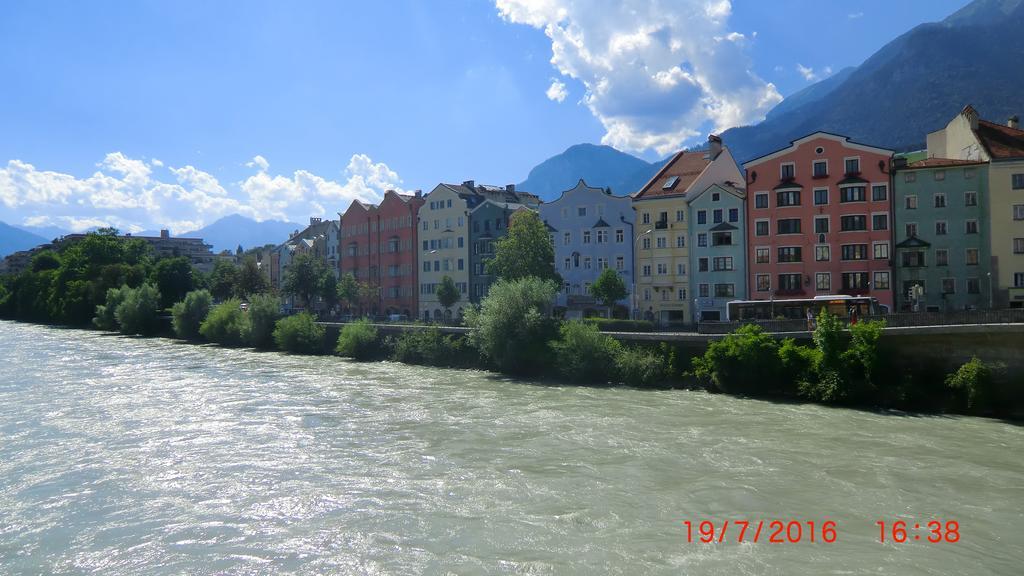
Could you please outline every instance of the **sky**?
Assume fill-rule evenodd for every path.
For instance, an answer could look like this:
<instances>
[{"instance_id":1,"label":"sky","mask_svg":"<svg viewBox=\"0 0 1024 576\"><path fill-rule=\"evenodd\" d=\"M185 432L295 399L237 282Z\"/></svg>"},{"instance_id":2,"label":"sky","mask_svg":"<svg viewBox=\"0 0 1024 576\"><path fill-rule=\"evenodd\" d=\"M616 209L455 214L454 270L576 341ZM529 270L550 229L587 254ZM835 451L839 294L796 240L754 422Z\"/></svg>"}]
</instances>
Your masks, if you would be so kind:
<instances>
[{"instance_id":1,"label":"sky","mask_svg":"<svg viewBox=\"0 0 1024 576\"><path fill-rule=\"evenodd\" d=\"M0 221L22 226L56 226L73 232L104 224L135 232L168 227L176 234L194 230L227 214L302 222L310 216L336 217L354 198L373 202L387 189L428 191L439 182L517 183L542 161L580 142L604 143L652 161L731 126L755 123L782 98L870 56L881 46L920 23L942 20L968 0L859 1L781 0L392 0L365 3L319 0L211 2L207 1L11 0L0 4Z\"/></svg>"}]
</instances>

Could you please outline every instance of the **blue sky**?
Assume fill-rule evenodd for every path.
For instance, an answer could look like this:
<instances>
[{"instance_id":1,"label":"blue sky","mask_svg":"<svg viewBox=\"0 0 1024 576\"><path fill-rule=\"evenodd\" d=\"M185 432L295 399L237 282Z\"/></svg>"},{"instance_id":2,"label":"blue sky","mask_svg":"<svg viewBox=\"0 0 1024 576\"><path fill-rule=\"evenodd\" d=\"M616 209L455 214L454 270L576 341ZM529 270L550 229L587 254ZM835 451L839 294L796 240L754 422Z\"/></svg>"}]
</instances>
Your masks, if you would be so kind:
<instances>
[{"instance_id":1,"label":"blue sky","mask_svg":"<svg viewBox=\"0 0 1024 576\"><path fill-rule=\"evenodd\" d=\"M0 11L0 220L15 224L51 224L75 229L104 223L137 230L168 225L180 233L229 213L302 221L311 213L335 214L356 197L372 200L385 187L429 189L439 181L473 180L497 184L522 181L532 166L577 142L604 142L651 160L702 139L711 130L756 120L778 100L846 66L856 65L888 41L920 23L939 20L966 4L966 0L828 2L736 0L682 0L675 2L551 0L331 2L67 1L5 1Z\"/></svg>"}]
</instances>

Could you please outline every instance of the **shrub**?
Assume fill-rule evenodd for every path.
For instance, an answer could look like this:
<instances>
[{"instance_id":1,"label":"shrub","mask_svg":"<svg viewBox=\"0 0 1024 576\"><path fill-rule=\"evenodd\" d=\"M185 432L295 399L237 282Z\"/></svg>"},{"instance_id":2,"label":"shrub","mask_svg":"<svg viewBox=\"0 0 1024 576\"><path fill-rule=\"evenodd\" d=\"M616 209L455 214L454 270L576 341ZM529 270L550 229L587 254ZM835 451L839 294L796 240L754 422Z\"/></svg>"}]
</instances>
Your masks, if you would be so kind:
<instances>
[{"instance_id":1,"label":"shrub","mask_svg":"<svg viewBox=\"0 0 1024 576\"><path fill-rule=\"evenodd\" d=\"M621 347L615 357L615 363L616 371L620 381L630 386L645 387L654 386L663 382L667 377L664 357L656 352L640 347L625 347Z\"/></svg>"},{"instance_id":2,"label":"shrub","mask_svg":"<svg viewBox=\"0 0 1024 576\"><path fill-rule=\"evenodd\" d=\"M242 325L242 339L249 345L257 348L268 349L274 347L274 332L275 326L280 316L280 301L278 297L268 294L257 294L250 298L249 307Z\"/></svg>"},{"instance_id":3,"label":"shrub","mask_svg":"<svg viewBox=\"0 0 1024 576\"><path fill-rule=\"evenodd\" d=\"M856 378L851 378L856 388L850 392L867 393L875 388L874 379L879 361L878 343L885 325L885 320L877 321L860 322L850 326L850 341L848 349L843 353L843 359L849 368L847 373Z\"/></svg>"},{"instance_id":4,"label":"shrub","mask_svg":"<svg viewBox=\"0 0 1024 576\"><path fill-rule=\"evenodd\" d=\"M593 317L585 319L585 322L595 325L599 330L607 332L652 332L654 329L654 325L651 321L641 320L612 319Z\"/></svg>"},{"instance_id":5,"label":"shrub","mask_svg":"<svg viewBox=\"0 0 1024 576\"><path fill-rule=\"evenodd\" d=\"M463 338L442 334L440 330L432 327L427 329L403 332L394 339L392 357L395 361L412 364L447 367L467 366L472 364L469 354L470 350Z\"/></svg>"},{"instance_id":6,"label":"shrub","mask_svg":"<svg viewBox=\"0 0 1024 576\"><path fill-rule=\"evenodd\" d=\"M817 383L817 367L820 361L821 353L815 348L798 344L791 338L786 338L778 350L781 366L780 382L787 388L786 392L797 393L800 386Z\"/></svg>"},{"instance_id":7,"label":"shrub","mask_svg":"<svg viewBox=\"0 0 1024 576\"><path fill-rule=\"evenodd\" d=\"M559 339L552 342L551 346L554 351L557 370L564 378L579 382L607 382L615 378L615 364L621 345L611 337L600 333L595 325L578 321L569 321L561 325Z\"/></svg>"},{"instance_id":8,"label":"shrub","mask_svg":"<svg viewBox=\"0 0 1024 576\"><path fill-rule=\"evenodd\" d=\"M213 308L202 323L199 330L201 335L209 341L229 346L237 346L242 344L241 332L244 321L239 299L229 299Z\"/></svg>"},{"instance_id":9,"label":"shrub","mask_svg":"<svg viewBox=\"0 0 1024 576\"><path fill-rule=\"evenodd\" d=\"M145 283L136 289L128 288L121 303L117 305L114 314L123 334L135 334L150 335L156 333L159 327L158 320L158 312L160 304L160 293L153 284Z\"/></svg>"},{"instance_id":10,"label":"shrub","mask_svg":"<svg viewBox=\"0 0 1024 576\"><path fill-rule=\"evenodd\" d=\"M548 343L556 336L556 322L545 313L558 289L554 282L528 276L512 280L501 279L491 287L487 297L483 299L479 309L470 308L466 315L466 324L472 328L470 340L484 358L493 363L496 368L504 372L515 374L539 374L550 365L551 352Z\"/></svg>"},{"instance_id":11,"label":"shrub","mask_svg":"<svg viewBox=\"0 0 1024 576\"><path fill-rule=\"evenodd\" d=\"M780 385L781 362L778 352L778 343L757 324L746 324L724 338L710 343L704 355L692 358L693 375L724 392L749 392L772 393L779 391Z\"/></svg>"},{"instance_id":12,"label":"shrub","mask_svg":"<svg viewBox=\"0 0 1024 576\"><path fill-rule=\"evenodd\" d=\"M378 331L366 318L344 325L340 332L335 351L340 355L358 360L368 360L379 354L380 350L378 342Z\"/></svg>"},{"instance_id":13,"label":"shrub","mask_svg":"<svg viewBox=\"0 0 1024 576\"><path fill-rule=\"evenodd\" d=\"M324 341L325 329L317 323L313 315L306 311L279 319L273 332L273 339L278 348L289 353L300 354L311 354L316 355L324 353Z\"/></svg>"},{"instance_id":14,"label":"shrub","mask_svg":"<svg viewBox=\"0 0 1024 576\"><path fill-rule=\"evenodd\" d=\"M114 331L118 329L118 323L115 314L116 307L123 302L127 292L130 288L125 285L118 288L111 288L107 290L105 304L96 306L96 315L93 319L93 324L102 330Z\"/></svg>"},{"instance_id":15,"label":"shrub","mask_svg":"<svg viewBox=\"0 0 1024 576\"><path fill-rule=\"evenodd\" d=\"M200 335L200 327L210 310L213 298L208 290L197 290L187 293L183 301L175 303L172 308L172 324L175 334L182 339L197 339Z\"/></svg>"},{"instance_id":16,"label":"shrub","mask_svg":"<svg viewBox=\"0 0 1024 576\"><path fill-rule=\"evenodd\" d=\"M974 356L970 361L964 364L955 372L948 375L945 380L946 386L954 391L959 397L960 407L969 411L979 412L988 410L991 406L993 386L993 368Z\"/></svg>"}]
</instances>

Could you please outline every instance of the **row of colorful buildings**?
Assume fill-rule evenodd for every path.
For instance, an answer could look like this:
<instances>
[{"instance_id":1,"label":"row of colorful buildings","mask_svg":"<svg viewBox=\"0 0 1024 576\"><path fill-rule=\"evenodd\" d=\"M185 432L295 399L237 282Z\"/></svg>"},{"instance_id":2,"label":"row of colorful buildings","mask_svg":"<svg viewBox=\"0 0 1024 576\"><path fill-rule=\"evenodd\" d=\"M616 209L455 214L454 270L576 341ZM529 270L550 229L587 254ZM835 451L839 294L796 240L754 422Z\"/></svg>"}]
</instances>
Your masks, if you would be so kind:
<instances>
[{"instance_id":1,"label":"row of colorful buildings","mask_svg":"<svg viewBox=\"0 0 1024 576\"><path fill-rule=\"evenodd\" d=\"M536 210L547 225L555 250L555 268L565 282L555 304L571 318L599 310L589 288L605 268L616 270L630 291L618 306L620 314L679 324L726 319L727 301L802 298L835 294L872 296L891 311L936 311L1024 306L1024 135L1015 116L1003 124L984 120L968 105L943 128L927 135L926 150L903 154L822 131L808 135L779 150L739 165L718 136L710 136L705 150L677 152L642 189L618 196L580 181L551 203L511 186L440 183L427 194L387 192L378 205L354 201L337 221L316 221L273 251L270 277L276 285L296 251L319 253L337 273L350 273L372 289L360 312L434 320L460 315L484 296L495 279L487 274L486 263L516 210ZM445 275L453 279L462 297L448 312L438 302L435 290Z\"/></svg>"}]
</instances>

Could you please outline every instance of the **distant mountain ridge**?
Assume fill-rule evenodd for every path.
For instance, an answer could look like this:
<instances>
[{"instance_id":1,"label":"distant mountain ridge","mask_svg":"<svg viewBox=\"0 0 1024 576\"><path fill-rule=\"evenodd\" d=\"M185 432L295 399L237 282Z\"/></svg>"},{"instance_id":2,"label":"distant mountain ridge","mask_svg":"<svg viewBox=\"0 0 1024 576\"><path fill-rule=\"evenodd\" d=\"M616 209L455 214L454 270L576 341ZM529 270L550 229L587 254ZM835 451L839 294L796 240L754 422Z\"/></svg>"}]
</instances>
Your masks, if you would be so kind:
<instances>
[{"instance_id":1,"label":"distant mountain ridge","mask_svg":"<svg viewBox=\"0 0 1024 576\"><path fill-rule=\"evenodd\" d=\"M12 253L29 249L49 241L48 239L41 236L0 221L0 258Z\"/></svg>"},{"instance_id":2,"label":"distant mountain ridge","mask_svg":"<svg viewBox=\"0 0 1024 576\"><path fill-rule=\"evenodd\" d=\"M582 177L592 187L610 188L615 195L627 195L640 189L665 162L651 163L608 146L591 144L579 144L570 147L563 152L546 160L532 169L526 180L516 186L520 189L536 194L546 202L556 200L563 191L573 188Z\"/></svg>"},{"instance_id":3,"label":"distant mountain ridge","mask_svg":"<svg viewBox=\"0 0 1024 576\"><path fill-rule=\"evenodd\" d=\"M207 243L212 245L215 252L226 250L234 251L239 245L246 249L262 246L268 244L278 244L287 240L294 231L304 229L305 225L275 220L267 220L260 222L237 214L233 214L222 218L202 228L179 235L185 237L201 238Z\"/></svg>"}]
</instances>

